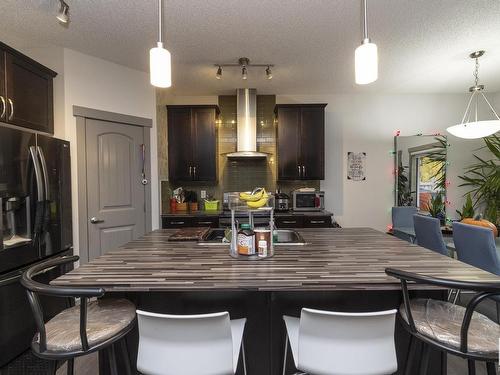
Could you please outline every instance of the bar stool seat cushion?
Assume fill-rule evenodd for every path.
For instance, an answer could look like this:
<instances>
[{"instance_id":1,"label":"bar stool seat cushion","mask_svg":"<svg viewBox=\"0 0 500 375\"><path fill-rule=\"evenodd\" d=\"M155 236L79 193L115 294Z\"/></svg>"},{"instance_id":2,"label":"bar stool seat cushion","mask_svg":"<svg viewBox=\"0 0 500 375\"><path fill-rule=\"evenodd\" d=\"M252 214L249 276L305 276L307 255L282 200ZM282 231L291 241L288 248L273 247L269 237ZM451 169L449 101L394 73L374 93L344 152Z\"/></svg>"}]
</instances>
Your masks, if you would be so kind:
<instances>
[{"instance_id":1,"label":"bar stool seat cushion","mask_svg":"<svg viewBox=\"0 0 500 375\"><path fill-rule=\"evenodd\" d=\"M93 347L117 335L131 324L135 318L135 306L129 301L125 299L114 299L111 298L92 301L88 303L87 318L87 325L86 329L89 347ZM80 306L74 306L61 312L46 323L47 350L57 352L70 352L82 350L80 334ZM37 333L34 339L35 342L39 343L39 337Z\"/></svg>"},{"instance_id":2,"label":"bar stool seat cushion","mask_svg":"<svg viewBox=\"0 0 500 375\"><path fill-rule=\"evenodd\" d=\"M410 303L411 312L415 323L415 328L419 333L454 349L459 349L460 343L460 330L466 308L444 301L429 299L413 299ZM500 325L490 319L484 315L474 311L468 335L468 351L472 353L492 355L498 352L498 339L500 336ZM400 311L402 317L408 324L408 320L404 304L401 304Z\"/></svg>"}]
</instances>

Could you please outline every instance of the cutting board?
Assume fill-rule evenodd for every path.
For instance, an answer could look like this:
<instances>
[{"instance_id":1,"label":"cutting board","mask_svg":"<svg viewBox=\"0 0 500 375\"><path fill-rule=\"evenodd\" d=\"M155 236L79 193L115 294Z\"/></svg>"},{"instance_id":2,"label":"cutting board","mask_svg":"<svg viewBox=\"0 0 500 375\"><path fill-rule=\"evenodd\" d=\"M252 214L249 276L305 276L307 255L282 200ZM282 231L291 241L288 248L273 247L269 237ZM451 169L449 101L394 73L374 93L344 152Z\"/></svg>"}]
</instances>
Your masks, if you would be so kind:
<instances>
[{"instance_id":1,"label":"cutting board","mask_svg":"<svg viewBox=\"0 0 500 375\"><path fill-rule=\"evenodd\" d=\"M173 234L167 239L170 241L198 241L202 240L204 235L209 231L210 227L193 227L191 228L184 228L180 229Z\"/></svg>"}]
</instances>

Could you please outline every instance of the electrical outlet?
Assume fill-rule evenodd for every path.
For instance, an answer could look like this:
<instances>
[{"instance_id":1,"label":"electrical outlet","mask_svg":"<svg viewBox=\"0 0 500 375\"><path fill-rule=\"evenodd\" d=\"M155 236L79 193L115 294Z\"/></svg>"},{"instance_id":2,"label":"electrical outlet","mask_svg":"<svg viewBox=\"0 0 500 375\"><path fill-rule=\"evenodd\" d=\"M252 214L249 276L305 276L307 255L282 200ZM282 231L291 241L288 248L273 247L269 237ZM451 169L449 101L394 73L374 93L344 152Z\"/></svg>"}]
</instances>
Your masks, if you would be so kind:
<instances>
[{"instance_id":1,"label":"electrical outlet","mask_svg":"<svg viewBox=\"0 0 500 375\"><path fill-rule=\"evenodd\" d=\"M205 199L207 197L206 190L202 190L201 189L200 194L201 199Z\"/></svg>"}]
</instances>

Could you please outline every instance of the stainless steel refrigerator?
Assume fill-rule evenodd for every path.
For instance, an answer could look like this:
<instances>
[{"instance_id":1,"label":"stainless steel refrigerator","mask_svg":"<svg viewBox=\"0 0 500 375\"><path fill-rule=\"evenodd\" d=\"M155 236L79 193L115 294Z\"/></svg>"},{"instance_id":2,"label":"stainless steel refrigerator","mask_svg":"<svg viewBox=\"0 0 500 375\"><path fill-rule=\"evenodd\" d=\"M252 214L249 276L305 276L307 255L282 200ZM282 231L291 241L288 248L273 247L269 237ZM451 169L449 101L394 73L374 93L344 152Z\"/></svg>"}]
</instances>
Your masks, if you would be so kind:
<instances>
[{"instance_id":1,"label":"stainless steel refrigerator","mask_svg":"<svg viewBox=\"0 0 500 375\"><path fill-rule=\"evenodd\" d=\"M69 142L42 135L5 127L0 125L0 333L0 368L17 356L28 349L35 330L34 323L25 292L19 282L22 272L34 264L52 257L72 254L72 248L70 149ZM46 309L48 319L64 307L66 301L47 300L43 302ZM46 283L60 274L60 270L52 270L38 277Z\"/></svg>"}]
</instances>

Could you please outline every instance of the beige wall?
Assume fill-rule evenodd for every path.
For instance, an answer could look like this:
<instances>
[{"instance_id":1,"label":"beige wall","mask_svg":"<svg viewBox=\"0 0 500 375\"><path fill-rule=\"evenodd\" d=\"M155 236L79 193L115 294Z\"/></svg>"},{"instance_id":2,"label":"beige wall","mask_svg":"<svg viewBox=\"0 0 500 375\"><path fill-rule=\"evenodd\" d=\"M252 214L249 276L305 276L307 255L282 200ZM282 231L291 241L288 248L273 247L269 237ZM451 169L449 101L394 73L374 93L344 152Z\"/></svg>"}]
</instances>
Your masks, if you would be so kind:
<instances>
[{"instance_id":1,"label":"beige wall","mask_svg":"<svg viewBox=\"0 0 500 375\"><path fill-rule=\"evenodd\" d=\"M73 105L153 119L153 128L151 132L151 166L152 174L151 178L152 198L152 228L159 228L159 196L157 167L156 129L154 88L149 84L149 74L131 69L68 49L64 49L64 85L65 133L64 138L71 142L72 169L72 190L74 235L75 253L77 253L78 235L77 229L79 220L87 220L79 215L77 189L78 183L76 161L77 150L76 145L76 122L73 112Z\"/></svg>"},{"instance_id":2,"label":"beige wall","mask_svg":"<svg viewBox=\"0 0 500 375\"><path fill-rule=\"evenodd\" d=\"M393 149L393 138L395 130L400 130L402 135L446 133L446 127L459 122L466 105L467 95L452 95L424 94L420 95L323 95L319 96L277 95L277 103L328 102L326 109L326 154L325 158L326 170L326 177L321 186L326 192L326 207L332 210L340 224L347 227L358 226L369 226L383 231L391 223L390 210L394 202ZM460 181L457 176L463 173L463 167L473 162L472 152L483 144L481 140L464 140L448 135L450 146L448 153L449 165L447 170L450 183L448 190L448 198L451 203L447 209L448 217L456 217L455 209L462 207L464 188L458 187ZM348 181L346 177L346 159L348 152L367 152L367 179L363 182Z\"/></svg>"}]
</instances>

